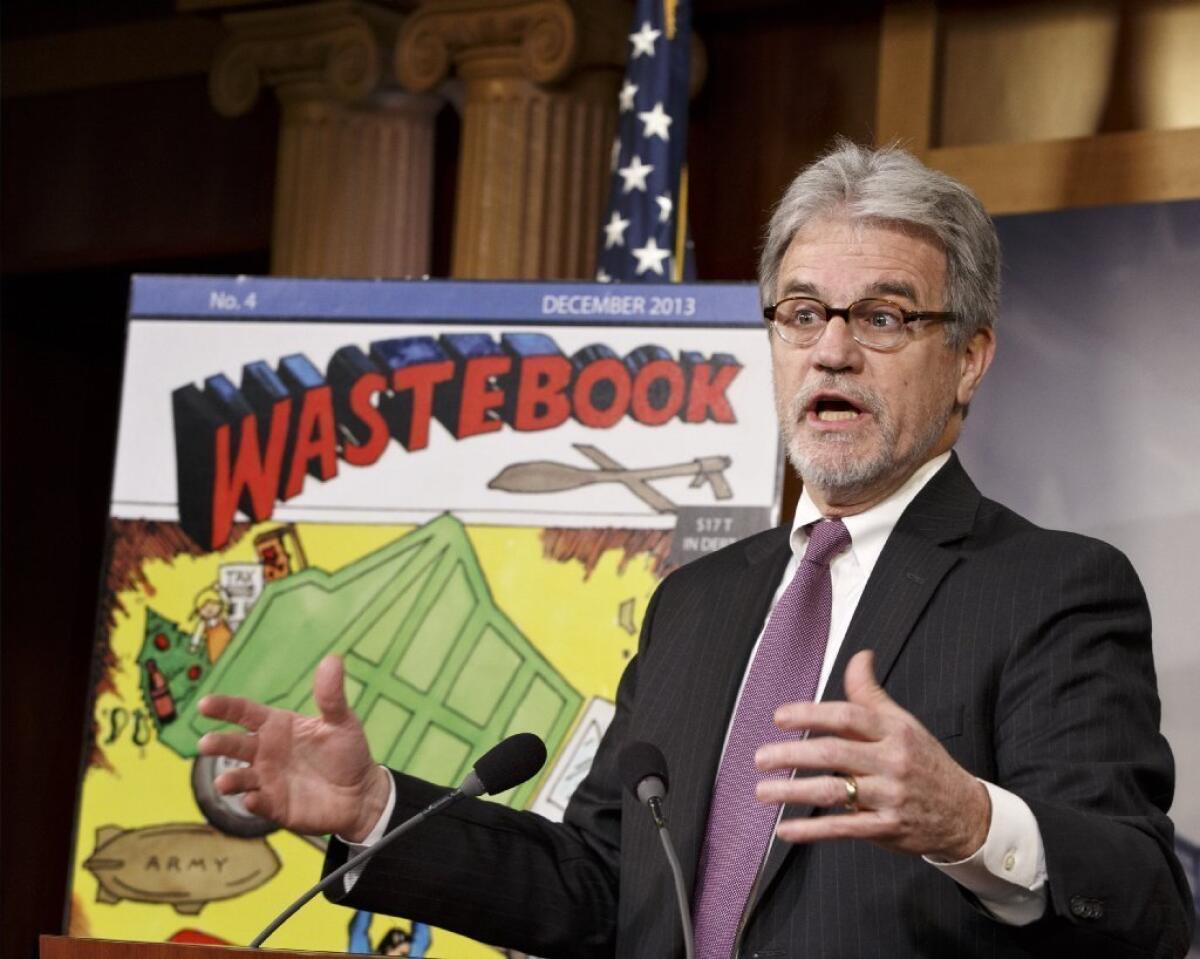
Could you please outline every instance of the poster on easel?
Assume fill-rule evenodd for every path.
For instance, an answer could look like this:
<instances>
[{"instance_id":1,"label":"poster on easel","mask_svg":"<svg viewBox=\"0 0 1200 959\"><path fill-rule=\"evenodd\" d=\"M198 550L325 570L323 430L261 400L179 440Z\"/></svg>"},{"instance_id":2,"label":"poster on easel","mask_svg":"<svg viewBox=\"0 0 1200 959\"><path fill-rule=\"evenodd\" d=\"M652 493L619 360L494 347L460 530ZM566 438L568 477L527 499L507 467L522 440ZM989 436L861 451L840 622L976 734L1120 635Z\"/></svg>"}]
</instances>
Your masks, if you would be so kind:
<instances>
[{"instance_id":1,"label":"poster on easel","mask_svg":"<svg viewBox=\"0 0 1200 959\"><path fill-rule=\"evenodd\" d=\"M133 279L107 554L102 581L84 773L78 804L69 909L71 934L117 939L244 944L318 877L326 839L281 831L212 787L227 761L198 756L197 740L214 725L197 713L199 698L218 691L312 714L311 674L323 655L338 654L345 663L347 693L379 761L440 784L455 784L488 747L515 731L533 731L546 741L550 757L540 776L494 800L559 819L611 718L617 681L636 648L642 615L655 587L672 568L778 522L782 481L767 340L754 286L710 284L623 287L592 284L318 280L141 276ZM498 950L403 917L373 916L316 899L271 938L271 947L492 959Z\"/></svg>"}]
</instances>

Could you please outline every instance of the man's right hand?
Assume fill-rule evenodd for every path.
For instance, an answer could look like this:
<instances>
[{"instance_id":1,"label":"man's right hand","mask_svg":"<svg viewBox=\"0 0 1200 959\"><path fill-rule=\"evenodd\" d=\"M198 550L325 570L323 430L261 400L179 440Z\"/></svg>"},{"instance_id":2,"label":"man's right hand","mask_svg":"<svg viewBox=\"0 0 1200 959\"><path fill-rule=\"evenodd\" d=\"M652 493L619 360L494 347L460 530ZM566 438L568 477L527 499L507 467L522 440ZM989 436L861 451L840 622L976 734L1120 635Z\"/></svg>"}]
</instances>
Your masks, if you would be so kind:
<instances>
[{"instance_id":1,"label":"man's right hand","mask_svg":"<svg viewBox=\"0 0 1200 959\"><path fill-rule=\"evenodd\" d=\"M245 809L300 834L332 833L353 842L364 838L381 817L391 791L387 772L373 762L362 725L348 705L344 694L342 661L331 655L320 662L314 677L314 697L320 717L308 717L241 698L219 695L206 696L198 703L201 714L241 726L247 732L211 732L200 738L199 749L202 754L224 756L248 762L249 766L225 772L214 783L221 794L244 793Z\"/></svg>"}]
</instances>

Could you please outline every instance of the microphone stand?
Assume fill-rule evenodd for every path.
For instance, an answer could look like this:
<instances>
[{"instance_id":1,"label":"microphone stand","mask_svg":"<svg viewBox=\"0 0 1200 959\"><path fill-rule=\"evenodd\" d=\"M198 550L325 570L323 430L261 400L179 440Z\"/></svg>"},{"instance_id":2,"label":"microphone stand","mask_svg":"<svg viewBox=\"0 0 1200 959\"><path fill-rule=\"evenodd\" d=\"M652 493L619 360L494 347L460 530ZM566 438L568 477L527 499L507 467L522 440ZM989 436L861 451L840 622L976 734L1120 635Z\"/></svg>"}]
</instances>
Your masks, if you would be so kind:
<instances>
[{"instance_id":1,"label":"microphone stand","mask_svg":"<svg viewBox=\"0 0 1200 959\"><path fill-rule=\"evenodd\" d=\"M646 802L650 810L669 864L672 875L679 911L684 940L686 959L694 959L694 940L688 900L681 867L662 812L662 801L660 796L652 796Z\"/></svg>"},{"instance_id":2,"label":"microphone stand","mask_svg":"<svg viewBox=\"0 0 1200 959\"><path fill-rule=\"evenodd\" d=\"M349 859L341 866L331 872L297 899L281 913L249 943L249 948L258 950L267 938L311 899L340 880L345 874L362 865L394 840L431 816L437 814L460 799L473 793L459 786L388 832L375 843Z\"/></svg>"}]
</instances>

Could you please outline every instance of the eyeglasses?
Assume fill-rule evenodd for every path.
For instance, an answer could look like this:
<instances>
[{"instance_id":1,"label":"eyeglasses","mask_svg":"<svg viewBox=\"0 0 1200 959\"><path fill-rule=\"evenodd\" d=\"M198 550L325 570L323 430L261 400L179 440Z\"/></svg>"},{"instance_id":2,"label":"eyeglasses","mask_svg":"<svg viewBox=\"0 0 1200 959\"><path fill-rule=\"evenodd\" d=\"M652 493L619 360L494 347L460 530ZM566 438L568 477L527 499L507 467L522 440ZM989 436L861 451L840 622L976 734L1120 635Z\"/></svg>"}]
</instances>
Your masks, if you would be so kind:
<instances>
[{"instance_id":1,"label":"eyeglasses","mask_svg":"<svg viewBox=\"0 0 1200 959\"><path fill-rule=\"evenodd\" d=\"M786 343L800 347L811 346L819 340L831 318L839 316L844 319L854 340L865 347L881 351L898 350L908 342L911 324L918 322L957 322L958 314L950 312L908 311L889 301L878 299L862 299L842 308L835 308L815 299L804 297L788 297L764 309L763 313L768 326Z\"/></svg>"}]
</instances>

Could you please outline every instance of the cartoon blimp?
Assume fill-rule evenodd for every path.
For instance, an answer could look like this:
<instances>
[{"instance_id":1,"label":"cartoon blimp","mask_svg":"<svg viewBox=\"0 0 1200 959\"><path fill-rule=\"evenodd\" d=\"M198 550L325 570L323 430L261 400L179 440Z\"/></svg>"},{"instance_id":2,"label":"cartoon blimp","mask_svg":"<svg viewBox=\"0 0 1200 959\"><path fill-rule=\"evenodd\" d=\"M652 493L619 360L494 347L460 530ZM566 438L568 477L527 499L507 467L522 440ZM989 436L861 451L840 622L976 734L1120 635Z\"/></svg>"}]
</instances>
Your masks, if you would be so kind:
<instances>
[{"instance_id":1,"label":"cartoon blimp","mask_svg":"<svg viewBox=\"0 0 1200 959\"><path fill-rule=\"evenodd\" d=\"M171 823L126 830L114 825L97 828L95 849L84 865L98 880L97 902L115 903L123 899L172 905L178 913L195 915L209 902L236 897L262 885L279 871L280 860L265 838L243 839L226 835L206 824Z\"/></svg>"}]
</instances>

